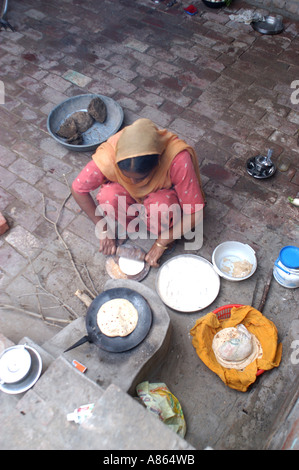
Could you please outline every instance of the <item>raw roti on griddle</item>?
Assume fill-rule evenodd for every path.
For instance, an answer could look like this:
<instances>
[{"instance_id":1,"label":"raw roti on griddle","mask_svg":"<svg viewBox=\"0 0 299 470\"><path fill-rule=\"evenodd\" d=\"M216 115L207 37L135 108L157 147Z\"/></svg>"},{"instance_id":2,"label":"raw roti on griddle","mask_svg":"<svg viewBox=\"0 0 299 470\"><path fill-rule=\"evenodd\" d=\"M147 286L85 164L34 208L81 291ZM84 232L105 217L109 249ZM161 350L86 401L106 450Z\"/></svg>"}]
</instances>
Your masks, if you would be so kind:
<instances>
[{"instance_id":1,"label":"raw roti on griddle","mask_svg":"<svg viewBox=\"0 0 299 470\"><path fill-rule=\"evenodd\" d=\"M97 323L99 328L104 335L111 337L115 337L117 336L124 337L133 332L137 325L138 321L138 312L134 305L126 299L122 298L117 299L113 299L106 302L101 306L97 314Z\"/></svg>"},{"instance_id":2,"label":"raw roti on griddle","mask_svg":"<svg viewBox=\"0 0 299 470\"><path fill-rule=\"evenodd\" d=\"M121 256L118 261L119 267L124 274L133 276L139 274L144 268L144 261L131 259L124 257Z\"/></svg>"}]
</instances>

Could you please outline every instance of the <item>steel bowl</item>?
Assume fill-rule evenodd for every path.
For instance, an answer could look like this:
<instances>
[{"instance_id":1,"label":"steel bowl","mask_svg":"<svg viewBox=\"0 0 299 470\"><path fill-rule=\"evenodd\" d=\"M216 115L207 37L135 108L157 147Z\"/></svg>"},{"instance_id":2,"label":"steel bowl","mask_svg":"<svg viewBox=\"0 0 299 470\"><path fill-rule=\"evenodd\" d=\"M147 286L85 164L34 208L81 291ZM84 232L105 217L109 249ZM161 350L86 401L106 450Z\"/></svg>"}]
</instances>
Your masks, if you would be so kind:
<instances>
[{"instance_id":1,"label":"steel bowl","mask_svg":"<svg viewBox=\"0 0 299 470\"><path fill-rule=\"evenodd\" d=\"M253 21L252 24L253 29L262 34L271 35L273 35L281 33L284 29L283 20L282 16L278 15L277 16L269 15L265 16L262 20L258 21Z\"/></svg>"},{"instance_id":2,"label":"steel bowl","mask_svg":"<svg viewBox=\"0 0 299 470\"><path fill-rule=\"evenodd\" d=\"M10 383L0 383L0 390L7 394L19 394L24 392L31 388L36 383L40 376L42 371L42 360L40 354L33 348L26 344L24 347L30 355L31 363L30 368L26 375L21 379L16 382Z\"/></svg>"},{"instance_id":3,"label":"steel bowl","mask_svg":"<svg viewBox=\"0 0 299 470\"><path fill-rule=\"evenodd\" d=\"M81 152L95 150L100 144L108 139L112 135L118 131L122 124L124 116L122 107L115 101L112 98L96 94L86 94L75 96L64 101L55 107L50 113L47 120L47 126L49 134L60 144L70 150ZM56 134L63 122L75 112L82 111L86 111L91 100L96 97L101 98L105 104L107 109L107 117L104 123L95 122L87 131L82 134L83 138L83 144L79 145L69 144L64 138L60 137Z\"/></svg>"},{"instance_id":4,"label":"steel bowl","mask_svg":"<svg viewBox=\"0 0 299 470\"><path fill-rule=\"evenodd\" d=\"M4 350L0 358L0 380L1 384L8 383L14 383L19 381L25 377L29 371L31 364L31 358L29 353L23 345L16 345Z\"/></svg>"},{"instance_id":5,"label":"steel bowl","mask_svg":"<svg viewBox=\"0 0 299 470\"><path fill-rule=\"evenodd\" d=\"M241 281L246 279L252 276L256 270L257 266L257 262L255 252L248 244L244 244L240 242L234 241L227 241L217 246L214 251L212 255L212 262L215 270L221 277L231 281ZM244 261L244 260L248 261L252 266L250 272L242 277L237 277L233 275L234 263Z\"/></svg>"}]
</instances>

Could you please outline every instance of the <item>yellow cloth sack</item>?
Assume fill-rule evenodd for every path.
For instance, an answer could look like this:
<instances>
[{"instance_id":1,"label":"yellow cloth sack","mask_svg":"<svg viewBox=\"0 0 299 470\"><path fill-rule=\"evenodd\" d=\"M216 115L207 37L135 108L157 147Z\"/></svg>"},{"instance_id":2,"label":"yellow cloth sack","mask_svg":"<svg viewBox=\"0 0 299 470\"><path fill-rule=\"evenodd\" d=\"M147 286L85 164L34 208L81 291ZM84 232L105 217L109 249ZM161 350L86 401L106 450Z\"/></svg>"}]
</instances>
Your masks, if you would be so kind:
<instances>
[{"instance_id":1,"label":"yellow cloth sack","mask_svg":"<svg viewBox=\"0 0 299 470\"><path fill-rule=\"evenodd\" d=\"M278 340L277 329L273 322L267 319L262 313L250 306L232 307L230 318L219 321L216 315L212 312L197 320L194 327L190 331L191 336L193 337L192 342L197 354L204 363L208 367L220 377L223 382L231 388L244 392L247 391L248 387L256 380L256 374L259 369L268 370L279 366L281 360L282 350L282 343L278 344ZM212 347L212 342L215 334L223 328L232 327L236 327L241 322L251 333L257 337L261 344L263 352L262 358L255 360L242 371L222 367L218 362L214 354Z\"/></svg>"}]
</instances>

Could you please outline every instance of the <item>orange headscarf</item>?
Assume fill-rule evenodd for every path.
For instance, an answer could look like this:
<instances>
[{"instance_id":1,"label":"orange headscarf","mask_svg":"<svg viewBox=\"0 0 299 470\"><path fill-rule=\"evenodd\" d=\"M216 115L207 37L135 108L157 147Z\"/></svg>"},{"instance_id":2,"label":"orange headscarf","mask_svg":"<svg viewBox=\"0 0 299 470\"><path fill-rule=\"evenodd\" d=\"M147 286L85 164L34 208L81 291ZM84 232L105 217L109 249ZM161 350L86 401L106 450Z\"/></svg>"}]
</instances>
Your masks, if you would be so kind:
<instances>
[{"instance_id":1,"label":"orange headscarf","mask_svg":"<svg viewBox=\"0 0 299 470\"><path fill-rule=\"evenodd\" d=\"M198 161L194 149L185 142L169 131L165 129L159 130L153 122L149 119L141 118L112 136L105 142L98 147L92 158L105 177L110 181L117 182L122 185L137 202L142 202L145 196L160 189L167 189L171 188L170 171L171 164L176 155L185 149L190 153L194 167L200 185L201 187ZM139 183L135 184L121 172L117 163L123 160L146 155L154 155L159 154L159 163L146 178Z\"/></svg>"}]
</instances>

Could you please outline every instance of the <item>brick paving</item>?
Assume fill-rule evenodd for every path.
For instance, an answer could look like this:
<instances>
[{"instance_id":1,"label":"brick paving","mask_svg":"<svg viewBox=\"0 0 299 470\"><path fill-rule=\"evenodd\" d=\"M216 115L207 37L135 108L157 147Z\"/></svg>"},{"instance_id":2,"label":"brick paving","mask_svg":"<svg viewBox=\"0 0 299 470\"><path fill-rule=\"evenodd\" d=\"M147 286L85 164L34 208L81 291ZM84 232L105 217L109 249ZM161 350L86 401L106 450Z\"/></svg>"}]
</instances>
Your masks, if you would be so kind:
<instances>
[{"instance_id":1,"label":"brick paving","mask_svg":"<svg viewBox=\"0 0 299 470\"><path fill-rule=\"evenodd\" d=\"M235 0L230 8L211 10L197 0L198 14L192 17L186 14L180 1L168 8L166 0L156 4L149 0L130 0L93 2L89 0L43 2L39 0L10 0L8 19L17 31L0 30L0 79L4 86L4 103L0 105L0 210L11 228L0 237L0 302L13 304L37 311L40 305L54 316L68 318L71 313L47 295L36 297L36 285L40 283L51 293L55 294L80 315L84 315L84 307L72 293L82 287L70 267L69 260L51 224L43 217L44 199L47 217L54 222L69 191L66 181L70 184L83 165L89 161L90 153L71 152L55 142L48 133L46 124L48 114L55 105L72 96L84 93L99 93L114 98L124 109L124 124L129 124L139 117L148 117L161 127L169 128L196 148L208 205L205 213L204 244L200 254L210 259L212 250L218 243L232 238L250 243L258 253L260 274L265 274L276 258L281 247L290 244L299 244L298 208L289 204L286 197L295 197L299 191L298 94L291 84L299 78L299 21L285 17L285 31L277 36L262 36L249 26L230 20L229 15L254 7L242 1ZM69 198L59 218L59 228L71 249L85 282L90 282L84 264L88 265L99 292L107 279L103 256L98 253L93 226L79 210L73 200ZM33 340L48 340L56 330L38 320L5 310L0 319L0 330L14 342L30 332ZM278 171L271 179L261 181L252 178L246 173L245 163L248 158L259 153L266 154L269 148L274 149L273 160L288 159L290 164L287 172ZM295 309L295 293L276 286L277 296L286 300L290 309ZM278 327L290 348L289 327L277 316ZM280 306L273 306L273 316L278 312ZM292 380L292 368L285 373ZM253 291L254 284L250 281L249 288Z\"/></svg>"},{"instance_id":2,"label":"brick paving","mask_svg":"<svg viewBox=\"0 0 299 470\"><path fill-rule=\"evenodd\" d=\"M297 18L298 20L299 14L299 0L252 0L248 2L262 8L266 8L272 13L276 13L281 14L284 16L288 16L292 18Z\"/></svg>"}]
</instances>

